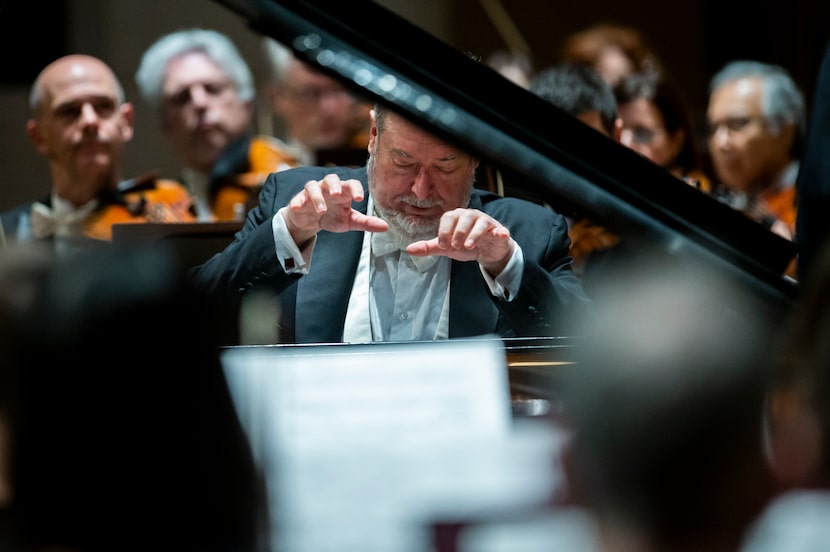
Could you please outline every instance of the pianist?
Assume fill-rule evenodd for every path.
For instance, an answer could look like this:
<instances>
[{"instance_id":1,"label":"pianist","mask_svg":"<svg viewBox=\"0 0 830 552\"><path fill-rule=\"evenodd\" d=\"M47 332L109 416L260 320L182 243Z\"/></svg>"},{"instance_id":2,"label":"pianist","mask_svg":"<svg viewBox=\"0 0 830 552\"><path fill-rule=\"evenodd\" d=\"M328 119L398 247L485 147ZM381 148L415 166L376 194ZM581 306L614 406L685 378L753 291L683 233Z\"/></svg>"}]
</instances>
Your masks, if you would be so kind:
<instances>
[{"instance_id":1,"label":"pianist","mask_svg":"<svg viewBox=\"0 0 830 552\"><path fill-rule=\"evenodd\" d=\"M566 222L563 216L533 203L474 189L474 175L478 159L413 124L401 115L379 104L372 112L367 166L359 168L331 167L303 167L269 175L260 197L259 206L250 212L243 227L228 247L189 273L198 287L222 301L222 306L242 304L244 299L271 293L279 304L278 342L286 343L431 340L495 334L506 337L568 335L568 323L591 305L572 269Z\"/></svg>"}]
</instances>

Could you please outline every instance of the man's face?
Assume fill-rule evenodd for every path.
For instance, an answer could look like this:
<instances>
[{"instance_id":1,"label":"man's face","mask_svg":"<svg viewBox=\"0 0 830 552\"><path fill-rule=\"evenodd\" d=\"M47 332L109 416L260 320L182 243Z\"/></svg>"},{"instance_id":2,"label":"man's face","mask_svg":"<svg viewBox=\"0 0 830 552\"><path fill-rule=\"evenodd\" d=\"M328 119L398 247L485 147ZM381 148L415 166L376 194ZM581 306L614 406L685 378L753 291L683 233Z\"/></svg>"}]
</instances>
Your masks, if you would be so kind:
<instances>
[{"instance_id":1,"label":"man's face","mask_svg":"<svg viewBox=\"0 0 830 552\"><path fill-rule=\"evenodd\" d=\"M369 187L376 205L382 216L395 231L414 240L436 237L441 216L446 211L467 207L472 192L478 160L407 121L395 113L387 111L382 131L378 132L373 113L369 145Z\"/></svg>"},{"instance_id":2,"label":"man's face","mask_svg":"<svg viewBox=\"0 0 830 552\"><path fill-rule=\"evenodd\" d=\"M191 52L172 60L167 66L163 88L162 111L162 127L173 147L186 166L204 173L211 173L214 164L228 145L249 130L252 114L252 107L249 102L241 100L235 84L205 53Z\"/></svg>"},{"instance_id":3,"label":"man's face","mask_svg":"<svg viewBox=\"0 0 830 552\"><path fill-rule=\"evenodd\" d=\"M669 170L673 168L682 146L684 137L681 129L672 134L667 131L663 117L658 107L648 99L638 98L619 106L619 112L623 125L620 142L624 145L636 151L656 164Z\"/></svg>"},{"instance_id":4,"label":"man's face","mask_svg":"<svg viewBox=\"0 0 830 552\"><path fill-rule=\"evenodd\" d=\"M790 160L790 150L794 136L793 124L784 124L777 128L772 126L765 118L762 108L763 94L761 78L744 78L727 83L712 93L707 112L707 118L710 130L708 145L716 176L719 182L734 191L749 192L769 184L777 172L783 169Z\"/></svg>"},{"instance_id":5,"label":"man's face","mask_svg":"<svg viewBox=\"0 0 830 552\"><path fill-rule=\"evenodd\" d=\"M289 69L286 82L275 89L271 96L272 108L284 120L289 140L298 142L310 150L329 149L343 147L348 144L356 129L355 121L361 107L355 98L337 81L299 61L294 61ZM368 121L364 121L361 128L365 129L368 125Z\"/></svg>"},{"instance_id":6,"label":"man's face","mask_svg":"<svg viewBox=\"0 0 830 552\"><path fill-rule=\"evenodd\" d=\"M55 178L54 184L59 195L82 204L109 187L115 187L120 176L120 167L124 146L133 136L132 120L133 112L130 104L120 102L117 84L108 68L101 63L77 56L58 62L44 72L41 80L43 100L35 116L28 124L28 132L39 152L50 160Z\"/></svg>"}]
</instances>

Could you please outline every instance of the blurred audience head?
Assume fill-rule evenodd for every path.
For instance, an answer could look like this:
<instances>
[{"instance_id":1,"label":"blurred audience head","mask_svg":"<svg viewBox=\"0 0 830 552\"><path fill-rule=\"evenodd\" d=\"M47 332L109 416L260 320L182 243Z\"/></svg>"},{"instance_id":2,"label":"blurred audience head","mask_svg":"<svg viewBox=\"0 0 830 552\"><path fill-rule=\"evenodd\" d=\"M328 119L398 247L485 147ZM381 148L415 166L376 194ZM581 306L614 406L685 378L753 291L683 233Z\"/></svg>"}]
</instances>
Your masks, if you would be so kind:
<instances>
[{"instance_id":1,"label":"blurred audience head","mask_svg":"<svg viewBox=\"0 0 830 552\"><path fill-rule=\"evenodd\" d=\"M748 60L728 62L710 81L708 106L706 115L709 131L708 146L716 181L730 190L738 192L756 192L770 184L793 160L798 160L802 153L806 122L805 105L803 94L787 71L780 66Z\"/></svg>"},{"instance_id":2,"label":"blurred audience head","mask_svg":"<svg viewBox=\"0 0 830 552\"><path fill-rule=\"evenodd\" d=\"M592 66L613 88L622 77L633 72L657 73L661 70L658 58L639 30L632 27L610 23L599 23L567 36L561 48L560 57L561 62L581 63Z\"/></svg>"},{"instance_id":3,"label":"blurred audience head","mask_svg":"<svg viewBox=\"0 0 830 552\"><path fill-rule=\"evenodd\" d=\"M659 75L652 73L632 73L621 80L614 90L622 125L621 142L660 166L681 176L699 169L699 158L696 145L696 136L693 130L686 102L679 88L663 74Z\"/></svg>"},{"instance_id":4,"label":"blurred audience head","mask_svg":"<svg viewBox=\"0 0 830 552\"><path fill-rule=\"evenodd\" d=\"M553 66L540 71L532 77L529 87L530 91L567 112L590 126L612 138L619 140L620 124L617 109L617 104L611 88L593 68L584 65L568 63Z\"/></svg>"},{"instance_id":5,"label":"blurred audience head","mask_svg":"<svg viewBox=\"0 0 830 552\"><path fill-rule=\"evenodd\" d=\"M485 63L506 78L525 89L529 88L530 80L533 76L534 72L533 64L529 56L523 53L501 49L493 52L486 58Z\"/></svg>"}]
</instances>

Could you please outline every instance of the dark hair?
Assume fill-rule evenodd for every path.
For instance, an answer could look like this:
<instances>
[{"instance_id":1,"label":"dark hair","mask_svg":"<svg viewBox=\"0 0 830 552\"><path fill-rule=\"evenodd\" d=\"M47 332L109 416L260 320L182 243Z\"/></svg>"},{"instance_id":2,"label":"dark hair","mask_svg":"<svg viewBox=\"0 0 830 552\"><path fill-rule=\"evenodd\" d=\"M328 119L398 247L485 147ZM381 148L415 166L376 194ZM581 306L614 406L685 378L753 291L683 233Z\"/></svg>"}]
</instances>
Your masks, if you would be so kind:
<instances>
[{"instance_id":1,"label":"dark hair","mask_svg":"<svg viewBox=\"0 0 830 552\"><path fill-rule=\"evenodd\" d=\"M664 74L647 73L635 73L623 78L619 84L614 88L614 92L618 107L642 98L654 105L661 114L667 133L673 134L679 130L683 132L685 136L683 143L677 157L667 169L678 168L685 174L698 169L700 162L698 150L696 144L696 136L693 130L687 106L679 87Z\"/></svg>"},{"instance_id":2,"label":"dark hair","mask_svg":"<svg viewBox=\"0 0 830 552\"><path fill-rule=\"evenodd\" d=\"M58 260L42 269L31 304L22 315L13 359L16 372L12 418L13 440L15 535L24 550L55 546L83 550L102 550L115 546L122 550L144 550L164 541L162 548L257 551L267 526L265 491L225 381L217 339L218 315L203 295L190 286L172 252L160 247L119 249L114 245L87 255Z\"/></svg>"},{"instance_id":3,"label":"dark hair","mask_svg":"<svg viewBox=\"0 0 830 552\"><path fill-rule=\"evenodd\" d=\"M544 99L576 117L588 112L597 111L600 115L603 127L609 135L613 137L615 121L617 117L617 104L612 90L608 84L595 70L588 66L577 64L566 63L550 67L539 72L531 79L529 90Z\"/></svg>"}]
</instances>

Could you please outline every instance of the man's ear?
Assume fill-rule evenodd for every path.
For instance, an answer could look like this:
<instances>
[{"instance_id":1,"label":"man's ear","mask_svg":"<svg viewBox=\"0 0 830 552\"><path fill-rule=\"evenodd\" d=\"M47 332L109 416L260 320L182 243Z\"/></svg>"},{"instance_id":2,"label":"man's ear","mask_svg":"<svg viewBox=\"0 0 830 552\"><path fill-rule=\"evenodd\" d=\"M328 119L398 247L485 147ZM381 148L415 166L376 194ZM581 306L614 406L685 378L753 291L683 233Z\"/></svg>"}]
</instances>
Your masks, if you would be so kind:
<instances>
[{"instance_id":1,"label":"man's ear","mask_svg":"<svg viewBox=\"0 0 830 552\"><path fill-rule=\"evenodd\" d=\"M375 110L370 108L369 114L370 118L370 122L369 139L367 148L370 155L372 154L374 149L374 145L377 139L377 135L378 133L376 123Z\"/></svg>"},{"instance_id":2,"label":"man's ear","mask_svg":"<svg viewBox=\"0 0 830 552\"><path fill-rule=\"evenodd\" d=\"M123 104L119 107L123 121L122 134L125 142L132 139L134 132L134 106L128 102Z\"/></svg>"},{"instance_id":3,"label":"man's ear","mask_svg":"<svg viewBox=\"0 0 830 552\"><path fill-rule=\"evenodd\" d=\"M34 119L29 119L27 122L26 129L27 135L37 151L42 155L46 156L48 153L48 147L44 139L38 122Z\"/></svg>"}]
</instances>

